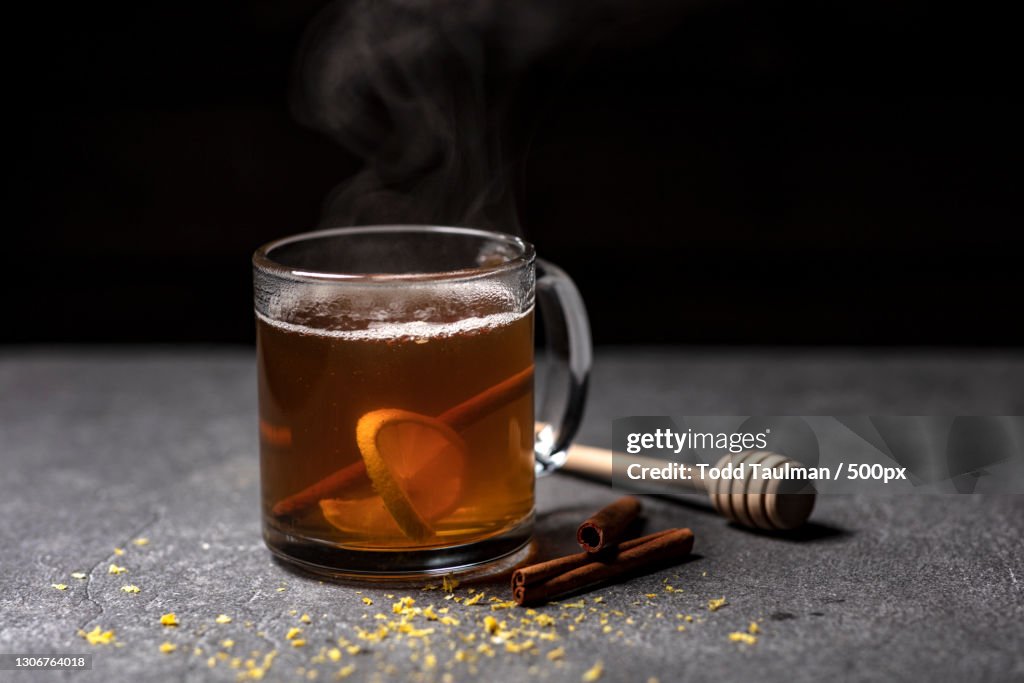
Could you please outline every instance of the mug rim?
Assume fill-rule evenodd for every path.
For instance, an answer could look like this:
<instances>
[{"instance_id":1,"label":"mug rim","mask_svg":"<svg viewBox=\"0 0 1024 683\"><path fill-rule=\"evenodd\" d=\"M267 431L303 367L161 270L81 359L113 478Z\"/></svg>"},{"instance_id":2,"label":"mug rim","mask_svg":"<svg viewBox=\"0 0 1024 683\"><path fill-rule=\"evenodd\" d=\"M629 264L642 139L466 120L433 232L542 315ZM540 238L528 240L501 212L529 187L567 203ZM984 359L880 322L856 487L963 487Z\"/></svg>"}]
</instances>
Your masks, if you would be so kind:
<instances>
[{"instance_id":1,"label":"mug rim","mask_svg":"<svg viewBox=\"0 0 1024 683\"><path fill-rule=\"evenodd\" d=\"M272 240L257 248L252 257L253 266L261 272L287 279L307 282L362 283L428 282L473 280L515 270L531 264L535 259L535 249L533 245L520 237L506 233L475 228L421 224L382 224L378 225L337 227L299 233ZM309 270L287 266L273 259L272 252L281 247L298 242L350 234L392 234L396 233L428 233L469 236L505 243L517 249L518 255L498 264L443 271L396 273L351 273Z\"/></svg>"}]
</instances>

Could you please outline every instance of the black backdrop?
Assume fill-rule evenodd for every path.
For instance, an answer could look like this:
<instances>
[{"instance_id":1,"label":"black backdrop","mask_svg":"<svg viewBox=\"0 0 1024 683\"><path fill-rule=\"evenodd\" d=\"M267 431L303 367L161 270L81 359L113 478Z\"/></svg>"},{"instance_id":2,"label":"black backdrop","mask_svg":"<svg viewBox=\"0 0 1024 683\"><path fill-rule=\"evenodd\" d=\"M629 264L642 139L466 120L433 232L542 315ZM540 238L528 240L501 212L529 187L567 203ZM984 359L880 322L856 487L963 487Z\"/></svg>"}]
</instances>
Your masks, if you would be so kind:
<instances>
[{"instance_id":1,"label":"black backdrop","mask_svg":"<svg viewBox=\"0 0 1024 683\"><path fill-rule=\"evenodd\" d=\"M524 145L516 188L522 230L544 255L572 272L585 295L598 343L706 343L1020 345L1020 122L1022 117L1014 22L967 4L947 9L930 3L754 1L700 4L657 32L575 54L570 64L553 55L524 73L515 104ZM116 8L102 4L36 5L11 25L18 36L8 49L8 105L20 122L7 128L12 197L7 223L5 342L249 342L253 338L248 255L264 240L316 227L329 190L357 170L359 162L327 138L298 124L288 110L288 92L299 38L321 2L202 3L187 1Z\"/></svg>"}]
</instances>

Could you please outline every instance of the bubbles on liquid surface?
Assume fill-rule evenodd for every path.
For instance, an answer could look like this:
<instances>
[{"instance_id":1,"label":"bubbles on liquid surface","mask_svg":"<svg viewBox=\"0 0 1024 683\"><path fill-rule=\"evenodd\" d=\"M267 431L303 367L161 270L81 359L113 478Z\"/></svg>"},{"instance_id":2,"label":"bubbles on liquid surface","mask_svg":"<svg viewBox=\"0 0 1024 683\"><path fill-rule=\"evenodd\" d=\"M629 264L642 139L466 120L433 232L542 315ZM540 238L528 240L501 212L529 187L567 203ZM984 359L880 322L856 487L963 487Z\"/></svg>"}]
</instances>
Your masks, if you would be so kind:
<instances>
[{"instance_id":1,"label":"bubbles on liquid surface","mask_svg":"<svg viewBox=\"0 0 1024 683\"><path fill-rule=\"evenodd\" d=\"M508 325L528 315L530 311L520 313L503 313L465 318L454 322L439 323L418 321L400 322L370 322L364 329L327 329L288 322L273 320L257 312L259 319L271 326L294 333L350 340L415 340L418 344L426 343L430 340L472 333L478 333Z\"/></svg>"},{"instance_id":2,"label":"bubbles on liquid surface","mask_svg":"<svg viewBox=\"0 0 1024 683\"><path fill-rule=\"evenodd\" d=\"M531 312L533 306L521 311L514 296L507 288L490 283L461 283L447 287L434 284L420 288L412 286L402 288L353 286L285 289L280 291L268 305L268 313L256 312L260 320L275 327L296 333L352 340L396 340L407 339L426 340L484 331L513 323Z\"/></svg>"}]
</instances>

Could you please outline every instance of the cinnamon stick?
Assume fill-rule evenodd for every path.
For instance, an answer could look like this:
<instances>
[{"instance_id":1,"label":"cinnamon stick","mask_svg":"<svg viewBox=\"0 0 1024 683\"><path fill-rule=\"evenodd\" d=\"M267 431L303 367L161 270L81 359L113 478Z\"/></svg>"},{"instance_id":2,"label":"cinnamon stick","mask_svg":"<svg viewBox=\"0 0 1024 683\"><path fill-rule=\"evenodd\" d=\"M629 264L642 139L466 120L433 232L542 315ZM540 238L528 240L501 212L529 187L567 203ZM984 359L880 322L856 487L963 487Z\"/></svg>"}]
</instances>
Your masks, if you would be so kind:
<instances>
[{"instance_id":1,"label":"cinnamon stick","mask_svg":"<svg viewBox=\"0 0 1024 683\"><path fill-rule=\"evenodd\" d=\"M521 371L492 386L478 394L447 410L435 418L439 421L446 424L456 431L460 431L496 409L524 395L532 386L534 366L531 365Z\"/></svg>"},{"instance_id":2,"label":"cinnamon stick","mask_svg":"<svg viewBox=\"0 0 1024 683\"><path fill-rule=\"evenodd\" d=\"M299 492L279 501L272 509L272 514L280 518L285 518L299 516L310 508L318 504L321 499L329 498L348 487L353 482L366 476L365 463L361 460L338 470Z\"/></svg>"},{"instance_id":3,"label":"cinnamon stick","mask_svg":"<svg viewBox=\"0 0 1024 683\"><path fill-rule=\"evenodd\" d=\"M617 543L629 527L637 518L641 510L641 503L635 496L626 496L605 507L583 522L577 530L577 541L587 552L594 553Z\"/></svg>"},{"instance_id":4,"label":"cinnamon stick","mask_svg":"<svg viewBox=\"0 0 1024 683\"><path fill-rule=\"evenodd\" d=\"M512 586L513 590L518 587L541 583L555 576L563 574L599 559L589 552L581 552L517 569L512 576ZM673 531L669 529L625 541L609 551L620 552L637 547Z\"/></svg>"},{"instance_id":5,"label":"cinnamon stick","mask_svg":"<svg viewBox=\"0 0 1024 683\"><path fill-rule=\"evenodd\" d=\"M565 594L569 594L597 584L643 572L671 562L680 560L691 552L694 542L694 534L687 528L669 530L643 543L617 552L614 557L606 559L594 559L594 554L582 553L593 560L538 583L516 585L513 577L513 597L519 605L539 604Z\"/></svg>"}]
</instances>

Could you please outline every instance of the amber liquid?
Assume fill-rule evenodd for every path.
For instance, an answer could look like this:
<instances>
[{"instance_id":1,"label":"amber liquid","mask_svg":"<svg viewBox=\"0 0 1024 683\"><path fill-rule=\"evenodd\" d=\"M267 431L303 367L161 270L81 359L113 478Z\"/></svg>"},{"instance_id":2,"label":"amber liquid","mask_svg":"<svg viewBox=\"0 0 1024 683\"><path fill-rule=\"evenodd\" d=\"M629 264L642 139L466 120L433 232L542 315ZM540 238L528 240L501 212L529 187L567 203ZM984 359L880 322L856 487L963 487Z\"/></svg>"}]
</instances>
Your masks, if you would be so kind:
<instances>
[{"instance_id":1,"label":"amber liquid","mask_svg":"<svg viewBox=\"0 0 1024 683\"><path fill-rule=\"evenodd\" d=\"M357 422L369 412L390 408L433 418L528 368L533 364L533 311L521 315L501 313L434 322L361 325L349 330L340 322L327 330L257 318L262 504L265 524L295 541L360 550L427 549L470 543L499 535L529 519L533 509L533 396L532 377L524 391L493 408L457 432L462 445L438 452L436 438L390 444L379 456L387 461L402 460L406 469L418 467L412 501L424 514L431 533L419 536L405 531L382 496L380 486L365 474L293 515L274 514L275 506L345 467L365 461L357 442ZM416 450L421 441L431 446L423 454Z\"/></svg>"}]
</instances>

